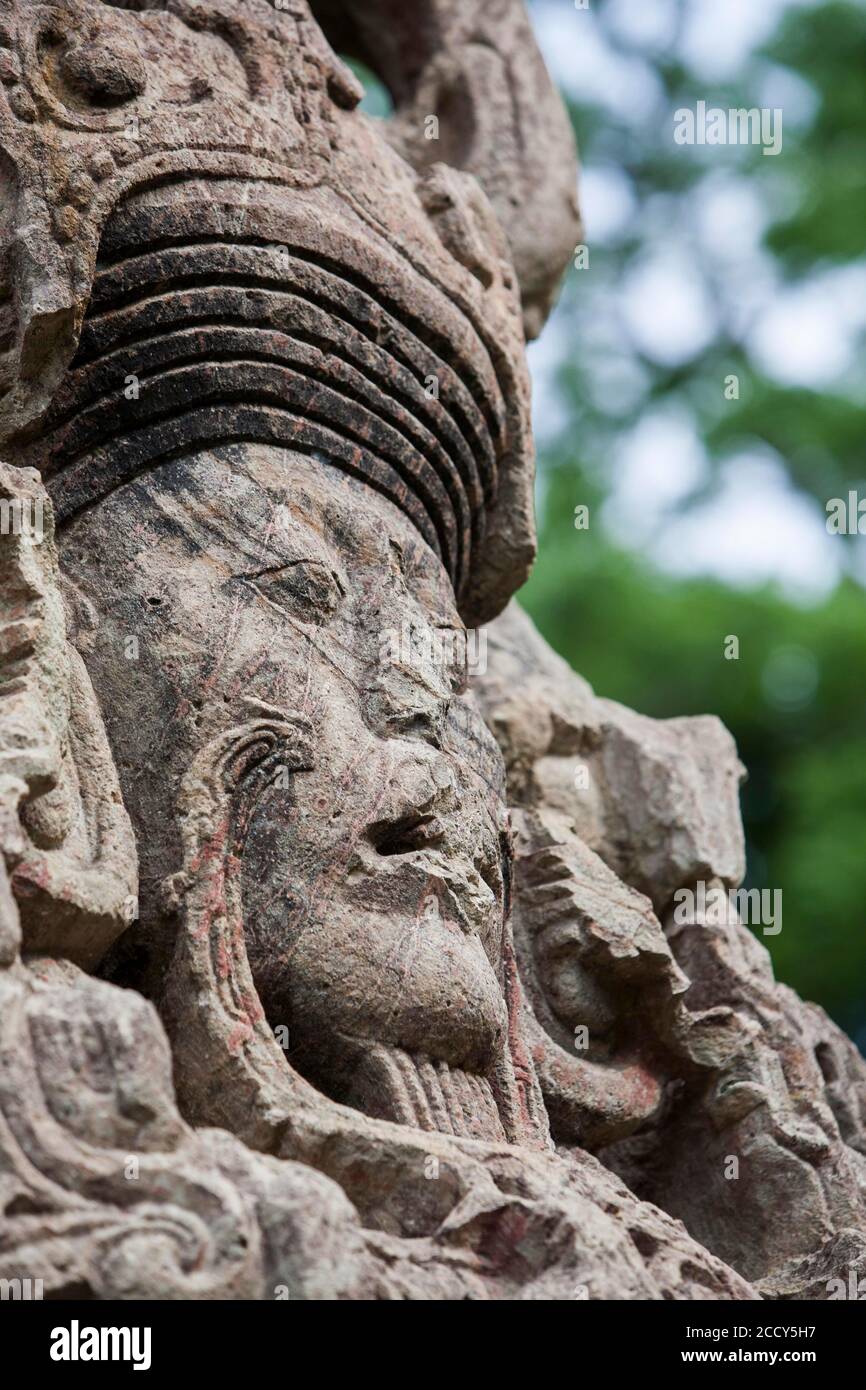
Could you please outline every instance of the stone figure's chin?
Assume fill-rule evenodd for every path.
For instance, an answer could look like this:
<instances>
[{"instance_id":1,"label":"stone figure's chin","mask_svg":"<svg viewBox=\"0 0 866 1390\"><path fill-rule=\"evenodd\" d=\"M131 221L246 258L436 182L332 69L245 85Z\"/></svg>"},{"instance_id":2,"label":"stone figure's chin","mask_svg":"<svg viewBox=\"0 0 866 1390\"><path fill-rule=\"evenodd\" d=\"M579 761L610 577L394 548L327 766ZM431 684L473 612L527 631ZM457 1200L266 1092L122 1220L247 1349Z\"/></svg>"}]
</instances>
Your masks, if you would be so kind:
<instances>
[{"instance_id":1,"label":"stone figure's chin","mask_svg":"<svg viewBox=\"0 0 866 1390\"><path fill-rule=\"evenodd\" d=\"M457 1110L476 1090L474 1082L492 1074L508 1028L501 986L478 938L439 917L432 921L393 912L389 916L334 906L330 918L302 926L279 957L258 950L253 939L250 955L253 974L271 1025L288 1025L292 1062L308 1079L335 1098L376 1114L384 1107L389 1117L415 1123L425 1112L421 1092L429 1091L436 1101L433 1114L441 1104L434 1077L443 1071L455 1076ZM406 1075L421 1078L412 1082L405 1097Z\"/></svg>"}]
</instances>

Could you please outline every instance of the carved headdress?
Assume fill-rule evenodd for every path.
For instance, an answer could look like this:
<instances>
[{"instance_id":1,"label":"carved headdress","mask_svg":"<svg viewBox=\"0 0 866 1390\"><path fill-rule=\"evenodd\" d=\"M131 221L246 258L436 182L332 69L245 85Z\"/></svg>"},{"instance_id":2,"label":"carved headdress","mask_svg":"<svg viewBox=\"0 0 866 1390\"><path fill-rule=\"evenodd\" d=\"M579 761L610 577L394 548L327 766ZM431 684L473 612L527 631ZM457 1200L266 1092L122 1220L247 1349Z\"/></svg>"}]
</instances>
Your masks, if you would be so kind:
<instances>
[{"instance_id":1,"label":"carved headdress","mask_svg":"<svg viewBox=\"0 0 866 1390\"><path fill-rule=\"evenodd\" d=\"M0 360L0 441L13 461L37 466L47 479L59 524L137 474L182 454L231 442L264 442L319 456L368 483L404 511L443 560L468 623L490 619L525 578L534 552L533 466L521 306L530 332L540 327L566 254L577 236L573 140L519 4L456 6L449 0L426 0L422 16L388 0L360 4L214 0L73 0L0 2L0 132L6 352ZM374 65L396 100L394 120L378 123L356 110L363 91L326 40Z\"/></svg>"}]
</instances>

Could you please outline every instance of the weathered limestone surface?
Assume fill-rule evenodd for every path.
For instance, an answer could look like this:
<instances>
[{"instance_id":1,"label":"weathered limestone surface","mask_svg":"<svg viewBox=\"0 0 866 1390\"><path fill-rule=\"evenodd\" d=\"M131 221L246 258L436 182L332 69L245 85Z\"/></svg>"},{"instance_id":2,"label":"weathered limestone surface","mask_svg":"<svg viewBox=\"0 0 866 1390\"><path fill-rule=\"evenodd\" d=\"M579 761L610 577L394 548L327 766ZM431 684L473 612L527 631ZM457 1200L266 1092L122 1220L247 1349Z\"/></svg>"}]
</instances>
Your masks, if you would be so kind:
<instances>
[{"instance_id":1,"label":"weathered limestone surface","mask_svg":"<svg viewBox=\"0 0 866 1390\"><path fill-rule=\"evenodd\" d=\"M492 627L490 668L470 687L464 627L495 619L526 575L535 549L525 333L539 330L577 230L573 141L517 0L433 0L421 5L202 0L0 2L0 673L0 1277L41 1279L52 1294L105 1298L739 1298L802 1296L863 1256L863 1064L825 1018L774 984L762 950L747 932L672 922L673 893L703 878L733 886L743 873L735 753L714 720L654 723L594 697L513 610ZM359 113L360 88L336 52L365 58L391 88L396 115L384 125ZM729 1153L743 1160L739 1185L723 1181ZM574 759L588 767L587 789L575 791Z\"/></svg>"},{"instance_id":2,"label":"weathered limestone surface","mask_svg":"<svg viewBox=\"0 0 866 1390\"><path fill-rule=\"evenodd\" d=\"M768 1297L825 1297L829 1280L866 1268L866 1067L856 1050L822 1012L774 981L768 950L747 927L710 910L683 913L677 890L736 888L745 869L736 788L743 773L731 739L712 719L650 720L600 698L548 648L526 615L513 605L490 629L489 668L479 683L487 721L503 748L516 830L514 933L527 995L527 1026L554 1137L560 1146L589 1148L637 1193L682 1219L694 1237L749 1278ZM589 1046L575 1050L574 1028L588 1027ZM735 1158L738 1177L725 1176Z\"/></svg>"}]
</instances>

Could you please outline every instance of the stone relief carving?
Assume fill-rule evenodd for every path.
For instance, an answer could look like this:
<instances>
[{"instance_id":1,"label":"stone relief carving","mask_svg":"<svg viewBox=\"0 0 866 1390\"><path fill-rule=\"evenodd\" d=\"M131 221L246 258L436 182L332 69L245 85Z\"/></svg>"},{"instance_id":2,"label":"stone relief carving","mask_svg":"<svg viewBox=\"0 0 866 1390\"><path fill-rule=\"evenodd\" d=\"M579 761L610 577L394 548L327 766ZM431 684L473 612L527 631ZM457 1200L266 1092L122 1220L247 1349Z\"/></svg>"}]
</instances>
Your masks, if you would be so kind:
<instances>
[{"instance_id":1,"label":"stone relief carving","mask_svg":"<svg viewBox=\"0 0 866 1390\"><path fill-rule=\"evenodd\" d=\"M804 1297L834 1267L864 1258L864 1065L824 1016L776 984L750 933L672 920L673 894L703 879L734 887L743 875L735 751L715 720L652 722L596 698L513 609L497 620L533 560L532 449L523 343L541 324L578 231L571 136L518 1L429 0L418 14L394 3L143 0L128 4L0 2L0 317L0 500L27 522L0 536L3 680L0 714L0 1275L42 1278L52 1295L122 1298L340 1298L702 1298ZM358 112L361 89L335 52L372 57L397 108L384 125ZM722 1162L732 1152L752 1164L751 1206L725 1206ZM467 679L464 630L493 620L487 675ZM429 110L444 131L433 162L417 131ZM771 1224L781 1192L799 1215L784 1241ZM573 788L575 757L591 765L589 794Z\"/></svg>"},{"instance_id":2,"label":"stone relief carving","mask_svg":"<svg viewBox=\"0 0 866 1390\"><path fill-rule=\"evenodd\" d=\"M705 904L714 890L736 890L745 869L736 789L743 773L729 734L712 718L653 721L600 698L547 647L526 616L513 606L491 626L488 669L479 685L486 716L505 755L516 832L514 933L526 990L527 1028L554 1137L562 1148L587 1147L641 1195L683 1220L692 1235L750 1279L764 1297L826 1297L827 1280L862 1265L864 1254L864 1065L855 1048L821 1011L774 981L767 948L734 917L704 909L678 911L678 893L705 884ZM740 1164L735 1201L724 1171L731 1158ZM589 1047L575 1049L574 1027L587 1027Z\"/></svg>"}]
</instances>

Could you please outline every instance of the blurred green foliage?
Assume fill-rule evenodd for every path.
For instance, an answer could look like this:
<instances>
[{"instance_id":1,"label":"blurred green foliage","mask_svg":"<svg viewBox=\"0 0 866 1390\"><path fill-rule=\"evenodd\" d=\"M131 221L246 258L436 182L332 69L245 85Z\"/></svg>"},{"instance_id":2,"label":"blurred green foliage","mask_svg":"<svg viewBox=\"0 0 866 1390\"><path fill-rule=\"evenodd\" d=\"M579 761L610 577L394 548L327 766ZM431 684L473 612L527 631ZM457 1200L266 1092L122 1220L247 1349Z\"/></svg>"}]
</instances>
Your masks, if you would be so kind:
<instances>
[{"instance_id":1,"label":"blurred green foliage","mask_svg":"<svg viewBox=\"0 0 866 1390\"><path fill-rule=\"evenodd\" d=\"M862 344L854 373L822 390L784 384L755 361L731 299L731 284L704 251L696 252L715 313L716 332L691 360L674 366L650 357L622 326L600 331L619 287L668 224L687 238L702 181L717 174L719 151L677 147L671 136L673 110L704 100L724 108L756 106L767 75L792 74L811 95L811 115L786 124L783 156L763 159L759 148L725 149L726 169L757 191L767 212L762 244L783 284L797 284L830 268L860 263L866 252L866 7L848 0L789 9L762 50L751 53L734 81L715 86L693 73L674 44L649 55L610 14L606 0L592 0L595 17L612 49L650 64L664 87L665 120L646 120L578 99L571 107L584 165L617 169L630 181L633 210L624 230L591 249L590 269L569 271L555 325L564 343L557 379L558 430L541 434L540 559L521 600L552 645L603 694L656 717L709 712L718 714L733 733L750 776L742 791L751 885L783 889L783 931L767 943L778 977L819 1003L866 1048L866 597L854 571L856 539L836 538L852 563L831 595L809 607L791 600L776 586L747 589L713 579L675 578L658 570L638 545L617 544L603 520L624 435L652 408L670 403L689 417L712 465L691 496L679 500L683 512L719 487L720 467L740 447L775 450L796 489L815 500L815 525L822 529L827 499L864 485ZM725 402L719 385L731 371L741 378L740 400ZM591 528L575 530L574 507L590 504ZM739 661L723 659L728 634L739 636Z\"/></svg>"}]
</instances>

